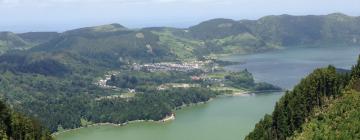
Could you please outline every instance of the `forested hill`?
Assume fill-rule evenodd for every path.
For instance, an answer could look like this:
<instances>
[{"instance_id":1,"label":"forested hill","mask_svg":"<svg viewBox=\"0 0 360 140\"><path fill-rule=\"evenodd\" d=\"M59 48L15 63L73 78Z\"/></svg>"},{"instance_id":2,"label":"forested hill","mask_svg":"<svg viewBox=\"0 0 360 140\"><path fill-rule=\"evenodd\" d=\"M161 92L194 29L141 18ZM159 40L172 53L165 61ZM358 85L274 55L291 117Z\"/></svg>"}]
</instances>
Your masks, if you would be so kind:
<instances>
[{"instance_id":1,"label":"forested hill","mask_svg":"<svg viewBox=\"0 0 360 140\"><path fill-rule=\"evenodd\" d=\"M10 32L1 32L0 30L0 54L10 50L21 50L28 49L30 48L46 42L58 36L61 33L51 32L31 32L18 34Z\"/></svg>"},{"instance_id":2,"label":"forested hill","mask_svg":"<svg viewBox=\"0 0 360 140\"><path fill-rule=\"evenodd\" d=\"M3 140L50 140L54 139L51 136L49 131L43 127L37 122L22 115L13 111L8 107L1 101L0 102L0 139Z\"/></svg>"},{"instance_id":3,"label":"forested hill","mask_svg":"<svg viewBox=\"0 0 360 140\"><path fill-rule=\"evenodd\" d=\"M143 61L146 60L158 59L156 60L196 57L210 54L237 53L252 53L265 51L292 46L348 45L360 45L360 18L349 16L339 13L334 14L324 15L291 16L291 15L266 16L256 20L237 20L219 18L206 21L188 28L176 28L160 27L154 28L132 29L127 28L119 24L113 24L82 28L68 31L62 33L50 32L34 32L18 34L9 32L0 32L0 53L10 50L36 48L37 51L46 51L57 52L66 50L85 57L108 60L121 58L125 62L139 59ZM77 52L82 49L85 52Z\"/></svg>"},{"instance_id":4,"label":"forested hill","mask_svg":"<svg viewBox=\"0 0 360 140\"><path fill-rule=\"evenodd\" d=\"M285 47L304 46L329 46L346 45L348 46L360 44L360 18L337 13L318 16L311 15L307 16L293 16L289 15L269 16L264 17L257 20L242 20L238 21L229 19L215 19L203 22L197 25L182 29L178 28L159 27L155 28L131 29L125 27L119 24L113 24L82 28L67 31L62 33L50 32L34 32L18 34L9 32L0 32L0 54L10 51L12 52L1 56L0 61L1 64L6 63L6 66L2 66L0 70L7 70L22 69L19 71L34 73L39 73L49 75L61 75L74 72L76 68L84 66L92 66L85 70L81 70L81 73L88 73L95 70L90 68L109 68L118 67L124 64L135 63L141 63L184 60L185 59L194 59L213 54L234 54L232 53L245 54L267 51ZM28 50L26 51L14 52L12 50ZM37 69L34 71L29 71L29 67ZM53 73L58 68L61 73ZM52 66L46 66L43 64L49 64Z\"/></svg>"},{"instance_id":5,"label":"forested hill","mask_svg":"<svg viewBox=\"0 0 360 140\"><path fill-rule=\"evenodd\" d=\"M359 105L360 95L359 91L360 87L360 57L358 63L358 64L353 67L351 73L337 73L334 67L329 66L328 68L317 69L311 74L302 80L293 90L288 92L277 102L274 110L271 115L267 115L256 125L254 130L245 138L248 140L257 140L261 139L268 140L277 139L281 140L290 139L360 139L360 129L359 125L360 119L360 103Z\"/></svg>"}]
</instances>

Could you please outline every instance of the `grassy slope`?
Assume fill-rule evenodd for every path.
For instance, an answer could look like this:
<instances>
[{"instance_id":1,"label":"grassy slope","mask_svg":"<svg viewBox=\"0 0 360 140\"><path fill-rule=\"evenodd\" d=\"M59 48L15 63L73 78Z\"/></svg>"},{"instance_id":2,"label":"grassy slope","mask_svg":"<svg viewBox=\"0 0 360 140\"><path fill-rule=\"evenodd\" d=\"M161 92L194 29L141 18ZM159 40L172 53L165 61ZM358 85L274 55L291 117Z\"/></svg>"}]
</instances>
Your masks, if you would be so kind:
<instances>
[{"instance_id":1,"label":"grassy slope","mask_svg":"<svg viewBox=\"0 0 360 140\"><path fill-rule=\"evenodd\" d=\"M234 35L219 39L214 39L210 41L217 45L216 46L220 47L224 50L220 53L231 54L237 53L240 54L244 54L258 52L274 49L281 48L278 46L274 45L270 45L266 43L260 39L249 33L241 33L243 34Z\"/></svg>"},{"instance_id":2,"label":"grassy slope","mask_svg":"<svg viewBox=\"0 0 360 140\"><path fill-rule=\"evenodd\" d=\"M14 33L8 32L0 32L0 53L2 53L8 50L13 49L24 49L28 48L32 46L32 44L24 40L20 37Z\"/></svg>"},{"instance_id":3,"label":"grassy slope","mask_svg":"<svg viewBox=\"0 0 360 140\"><path fill-rule=\"evenodd\" d=\"M162 31L156 31L152 32L159 36L160 42L161 45L166 46L170 48L171 53L175 54L178 59L185 59L194 58L196 57L194 53L195 50L199 47L204 45L204 43L202 41L184 38L177 36L175 36L170 30L166 30L166 29Z\"/></svg>"}]
</instances>

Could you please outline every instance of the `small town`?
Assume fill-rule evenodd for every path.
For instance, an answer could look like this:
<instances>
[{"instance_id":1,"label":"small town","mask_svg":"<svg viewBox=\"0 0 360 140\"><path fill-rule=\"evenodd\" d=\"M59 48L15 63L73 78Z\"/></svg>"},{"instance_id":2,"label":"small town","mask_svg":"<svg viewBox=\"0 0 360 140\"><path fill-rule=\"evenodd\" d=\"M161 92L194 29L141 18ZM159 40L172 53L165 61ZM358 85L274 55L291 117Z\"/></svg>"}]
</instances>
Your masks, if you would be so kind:
<instances>
[{"instance_id":1,"label":"small town","mask_svg":"<svg viewBox=\"0 0 360 140\"><path fill-rule=\"evenodd\" d=\"M150 63L146 64L142 64L142 65L134 63L132 67L135 70L143 70L153 72L164 71L162 72L171 71L176 71L187 72L195 70L204 70L204 66L212 62L213 61L208 60L206 61L200 61L182 62L178 63L170 62Z\"/></svg>"}]
</instances>

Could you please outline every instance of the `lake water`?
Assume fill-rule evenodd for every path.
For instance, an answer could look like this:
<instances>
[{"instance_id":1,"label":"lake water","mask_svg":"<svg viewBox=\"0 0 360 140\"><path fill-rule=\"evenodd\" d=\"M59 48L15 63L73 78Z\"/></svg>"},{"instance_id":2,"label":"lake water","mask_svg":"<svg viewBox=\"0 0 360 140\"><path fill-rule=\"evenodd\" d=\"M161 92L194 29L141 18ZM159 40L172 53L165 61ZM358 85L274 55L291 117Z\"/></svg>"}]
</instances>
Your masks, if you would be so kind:
<instances>
[{"instance_id":1,"label":"lake water","mask_svg":"<svg viewBox=\"0 0 360 140\"><path fill-rule=\"evenodd\" d=\"M226 60L241 62L246 62L242 65L236 65L227 67L228 70L235 70L248 69L254 76L257 81L263 81L277 85L283 88L290 89L302 79L305 76L312 72L315 69L321 67L325 67L331 64L339 68L350 69L352 65L356 63L358 56L360 53L360 47L329 47L325 48L290 48L282 50L263 53L251 55L239 56L231 56L223 59Z\"/></svg>"},{"instance_id":2,"label":"lake water","mask_svg":"<svg viewBox=\"0 0 360 140\"><path fill-rule=\"evenodd\" d=\"M253 129L255 124L262 118L264 114L272 112L275 103L283 94L275 91L275 93L265 93L252 96L222 97L217 98L210 102L205 104L189 107L176 111L176 120L165 123L153 123L147 122L130 124L126 126L97 126L80 129L60 134L55 138L58 140L148 140L231 140L242 139ZM355 62L360 51L359 47L333 47L331 48L294 48L252 55L232 56L223 59L228 60L246 62L246 64L226 67L226 69L235 71L247 68L251 72L253 73L257 81L265 81L285 88L290 89L303 77L318 67L323 67L331 64L337 67L349 69Z\"/></svg>"}]
</instances>

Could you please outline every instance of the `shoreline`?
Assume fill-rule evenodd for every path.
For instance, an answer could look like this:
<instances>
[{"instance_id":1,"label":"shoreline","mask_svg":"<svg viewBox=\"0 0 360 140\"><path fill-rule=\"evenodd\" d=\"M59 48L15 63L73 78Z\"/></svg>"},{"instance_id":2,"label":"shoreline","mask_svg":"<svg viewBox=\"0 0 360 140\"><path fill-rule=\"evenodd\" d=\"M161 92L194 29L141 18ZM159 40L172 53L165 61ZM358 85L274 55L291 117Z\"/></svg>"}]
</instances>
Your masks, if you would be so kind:
<instances>
[{"instance_id":1,"label":"shoreline","mask_svg":"<svg viewBox=\"0 0 360 140\"><path fill-rule=\"evenodd\" d=\"M50 135L54 137L63 133L69 132L81 129L83 128L101 126L119 126L119 127L128 125L128 124L144 122L145 122L164 123L172 121L176 119L175 114L176 113L171 113L170 116L167 116L162 119L157 121L151 120L136 120L125 122L120 124L105 122L107 123L95 123L90 125L78 127L78 128L71 129L67 129L63 131L53 133ZM246 96L255 94L259 92L264 92L262 91L245 91L243 92L236 92L229 94L225 94L219 95L213 98L210 98L208 101L195 103L185 104L175 108L174 111L182 109L186 107L189 107L198 105L205 104L214 100L215 98L220 97L231 97L242 96ZM270 92L274 92L272 91L267 91ZM267 92L266 90L265 92Z\"/></svg>"},{"instance_id":2,"label":"shoreline","mask_svg":"<svg viewBox=\"0 0 360 140\"><path fill-rule=\"evenodd\" d=\"M176 119L175 114L176 113L171 113L171 115L169 116L167 116L162 119L157 121L151 120L136 120L125 122L120 124L105 122L107 123L95 123L90 125L78 127L78 128L71 129L67 129L63 131L59 132L52 133L51 136L55 137L63 133L74 131L85 128L89 127L104 126L114 126L118 127L125 126L129 124L144 122L145 122L164 123L172 121ZM173 110L176 110L174 111L182 109L186 107L189 107L204 104L209 102L215 99L211 98L208 101L195 103L187 104L185 104L181 106L177 107Z\"/></svg>"},{"instance_id":3,"label":"shoreline","mask_svg":"<svg viewBox=\"0 0 360 140\"><path fill-rule=\"evenodd\" d=\"M157 121L151 120L135 120L122 123L119 124L106 122L104 123L95 123L90 125L78 127L78 128L71 129L67 129L63 131L59 132L52 133L52 134L50 135L54 137L63 133L69 132L85 128L89 127L104 126L125 126L129 124L144 122L149 122L160 123L164 123L169 122L175 120L175 114L173 113L172 112L170 116L167 116L162 119Z\"/></svg>"}]
</instances>

